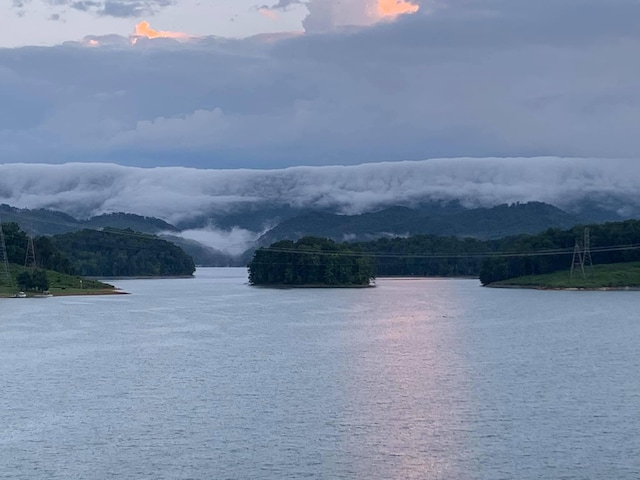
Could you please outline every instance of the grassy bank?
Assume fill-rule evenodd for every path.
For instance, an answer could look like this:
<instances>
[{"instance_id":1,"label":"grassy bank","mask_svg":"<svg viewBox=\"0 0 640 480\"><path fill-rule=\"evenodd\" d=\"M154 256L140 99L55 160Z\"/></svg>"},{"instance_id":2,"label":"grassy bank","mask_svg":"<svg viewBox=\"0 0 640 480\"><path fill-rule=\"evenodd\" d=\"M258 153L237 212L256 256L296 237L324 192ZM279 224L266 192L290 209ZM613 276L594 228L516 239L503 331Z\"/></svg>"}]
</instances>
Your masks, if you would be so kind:
<instances>
[{"instance_id":1,"label":"grassy bank","mask_svg":"<svg viewBox=\"0 0 640 480\"><path fill-rule=\"evenodd\" d=\"M112 285L95 280L88 279L78 276L68 275L58 272L46 270L49 283L49 291L53 296L66 295L98 295L122 293ZM20 289L15 280L20 273L27 270L23 267L13 264L9 266L13 284L11 287L0 282L0 297L13 297ZM28 296L33 296L38 292L27 292Z\"/></svg>"},{"instance_id":2,"label":"grassy bank","mask_svg":"<svg viewBox=\"0 0 640 480\"><path fill-rule=\"evenodd\" d=\"M640 288L640 261L631 263L622 263L598 265L584 269L587 276L583 277L581 271L575 271L572 279L569 270L556 272L549 274L520 277L493 283L487 286L494 287L513 287L551 289L607 289Z\"/></svg>"}]
</instances>

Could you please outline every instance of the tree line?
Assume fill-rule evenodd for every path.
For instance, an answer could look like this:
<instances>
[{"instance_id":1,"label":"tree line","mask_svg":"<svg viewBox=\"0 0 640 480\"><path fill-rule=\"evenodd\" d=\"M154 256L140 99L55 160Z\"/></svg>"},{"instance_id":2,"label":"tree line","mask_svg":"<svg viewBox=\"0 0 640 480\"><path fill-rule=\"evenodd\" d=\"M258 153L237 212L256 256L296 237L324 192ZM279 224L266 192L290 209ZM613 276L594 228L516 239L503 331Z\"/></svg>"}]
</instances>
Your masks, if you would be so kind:
<instances>
[{"instance_id":1,"label":"tree line","mask_svg":"<svg viewBox=\"0 0 640 480\"><path fill-rule=\"evenodd\" d=\"M378 276L463 276L478 277L485 284L522 276L544 274L571 268L573 250L576 240L582 241L585 227L580 225L566 230L552 228L535 235L518 235L495 240L480 240L472 238L442 237L431 235L418 235L405 238L384 238L369 242L347 243L339 244L332 241L313 237L303 238L297 242L287 241L276 242L267 249L259 249L249 267L251 283L307 284L314 283L337 284L344 279L344 272L349 272L353 261L360 260ZM605 264L636 261L640 261L640 220L630 220L589 226L593 264ZM319 254L308 257L298 254L297 250L310 250L317 249ZM340 251L358 255L347 261Z\"/></svg>"},{"instance_id":2,"label":"tree line","mask_svg":"<svg viewBox=\"0 0 640 480\"><path fill-rule=\"evenodd\" d=\"M36 266L43 269L52 270L71 275L76 274L76 270L69 259L60 249L55 246L50 237L38 236L33 239L36 256ZM2 227L5 239L8 262L19 265L24 265L26 260L28 241L28 236L26 232L22 231L17 223L13 222L2 223Z\"/></svg>"},{"instance_id":3,"label":"tree line","mask_svg":"<svg viewBox=\"0 0 640 480\"><path fill-rule=\"evenodd\" d=\"M193 259L177 246L153 235L134 232L133 230L105 229L101 230L84 230L51 237L41 236L33 238L36 263L36 268L56 271L71 275L100 276L179 276L192 275L195 270ZM28 235L14 222L2 223L8 260L12 264L24 265L27 253ZM25 275L22 279L24 285L28 285L30 281Z\"/></svg>"},{"instance_id":4,"label":"tree line","mask_svg":"<svg viewBox=\"0 0 640 480\"><path fill-rule=\"evenodd\" d=\"M277 242L266 248L262 248L256 251L252 260L248 267L250 285L316 286L367 286L375 276L375 262L356 248L346 243L340 244L328 239L313 237L306 237L295 242L287 240Z\"/></svg>"},{"instance_id":5,"label":"tree line","mask_svg":"<svg viewBox=\"0 0 640 480\"><path fill-rule=\"evenodd\" d=\"M372 242L356 244L361 251L377 254L377 274L385 276L405 275L414 276L468 276L479 277L483 285L515 277L550 273L570 269L576 240L583 242L585 226L578 225L570 229L551 228L535 235L526 234L485 241L469 238L443 237L419 235L407 238L382 239ZM589 226L593 264L605 264L636 261L640 261L640 248L619 248L629 245L640 245L640 220L630 220ZM618 247L611 251L601 251L605 247Z\"/></svg>"},{"instance_id":6,"label":"tree line","mask_svg":"<svg viewBox=\"0 0 640 480\"><path fill-rule=\"evenodd\" d=\"M188 276L194 274L195 266L192 258L174 244L150 234L145 234L126 229L106 228L102 230L82 230L52 237L52 242L71 262L78 274L86 276Z\"/></svg>"},{"instance_id":7,"label":"tree line","mask_svg":"<svg viewBox=\"0 0 640 480\"><path fill-rule=\"evenodd\" d=\"M522 276L544 274L567 270L571 267L574 248L577 239L582 248L585 226L577 226L568 230L550 229L538 235L512 237L496 241L495 246L496 251L514 255L487 259L482 262L479 277L484 285L499 281ZM629 220L622 222L611 222L600 225L589 225L592 264L610 264L640 261L640 220ZM563 251L564 252L539 254L543 252Z\"/></svg>"}]
</instances>

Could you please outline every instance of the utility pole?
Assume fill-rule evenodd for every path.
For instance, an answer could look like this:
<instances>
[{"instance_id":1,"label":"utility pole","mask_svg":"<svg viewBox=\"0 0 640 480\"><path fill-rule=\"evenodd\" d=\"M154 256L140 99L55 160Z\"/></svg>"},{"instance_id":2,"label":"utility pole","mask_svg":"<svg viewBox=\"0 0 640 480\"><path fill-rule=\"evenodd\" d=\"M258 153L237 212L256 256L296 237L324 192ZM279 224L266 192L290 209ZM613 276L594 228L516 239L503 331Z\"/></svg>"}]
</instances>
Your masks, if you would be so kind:
<instances>
[{"instance_id":1,"label":"utility pole","mask_svg":"<svg viewBox=\"0 0 640 480\"><path fill-rule=\"evenodd\" d=\"M12 286L12 282L10 272L9 273L8 260L5 239L2 226L2 220L0 216L0 282L4 282L8 286Z\"/></svg>"}]
</instances>

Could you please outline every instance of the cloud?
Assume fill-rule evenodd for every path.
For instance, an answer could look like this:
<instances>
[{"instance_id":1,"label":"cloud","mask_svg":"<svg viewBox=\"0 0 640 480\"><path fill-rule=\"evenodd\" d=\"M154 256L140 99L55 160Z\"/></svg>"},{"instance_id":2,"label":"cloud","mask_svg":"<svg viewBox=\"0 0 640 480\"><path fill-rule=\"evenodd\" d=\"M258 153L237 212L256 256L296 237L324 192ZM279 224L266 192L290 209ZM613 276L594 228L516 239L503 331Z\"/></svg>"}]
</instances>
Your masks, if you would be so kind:
<instances>
[{"instance_id":1,"label":"cloud","mask_svg":"<svg viewBox=\"0 0 640 480\"><path fill-rule=\"evenodd\" d=\"M47 7L59 7L61 10L53 15L60 15L64 8L68 7L74 10L85 12L91 12L101 16L105 16L119 18L135 18L148 15L152 15L164 8L175 4L175 0L40 0L39 3ZM12 4L13 8L22 9L32 0L13 0Z\"/></svg>"},{"instance_id":2,"label":"cloud","mask_svg":"<svg viewBox=\"0 0 640 480\"><path fill-rule=\"evenodd\" d=\"M303 0L279 0L277 4L270 6L272 7L265 5L261 8L268 8L274 10L285 10L295 5L305 4L307 2Z\"/></svg>"},{"instance_id":3,"label":"cloud","mask_svg":"<svg viewBox=\"0 0 640 480\"><path fill-rule=\"evenodd\" d=\"M257 6L258 11L267 12L274 12L279 11L283 12L295 6L300 5L306 5L308 1L304 0L279 0L275 5L269 5L265 4L261 6Z\"/></svg>"},{"instance_id":4,"label":"cloud","mask_svg":"<svg viewBox=\"0 0 640 480\"><path fill-rule=\"evenodd\" d=\"M130 37L132 43L136 43L139 38L156 39L161 38L165 38L181 40L186 40L196 38L183 32L163 31L159 31L151 28L149 22L145 21L142 21L135 26L134 33Z\"/></svg>"},{"instance_id":5,"label":"cloud","mask_svg":"<svg viewBox=\"0 0 640 480\"><path fill-rule=\"evenodd\" d=\"M420 6L419 11L384 22L369 16L378 2L345 0L339 12L336 1L309 1L308 35L241 39L206 37L183 43L166 39L137 42L133 47L123 37L87 37L87 41L48 48L0 49L0 158L10 162L114 162L137 166L180 165L207 168L278 168L295 165L347 164L435 157L494 156L638 157L640 153L640 66L630 60L640 54L640 31L633 20L640 17L640 3L629 0L617 0L612 4L594 0L542 0L533 3L522 0L450 0L446 2L407 2ZM351 24L362 25L355 28L335 28ZM293 5L273 2L270 7Z\"/></svg>"},{"instance_id":6,"label":"cloud","mask_svg":"<svg viewBox=\"0 0 640 480\"><path fill-rule=\"evenodd\" d=\"M135 18L148 15L155 13L156 9L164 7L170 4L169 2L161 1L148 2L134 1L121 1L107 0L97 12L101 15L122 18Z\"/></svg>"},{"instance_id":7,"label":"cloud","mask_svg":"<svg viewBox=\"0 0 640 480\"><path fill-rule=\"evenodd\" d=\"M226 230L216 228L212 225L201 229L188 229L180 232L179 236L185 239L195 241L210 248L232 256L239 256L254 245L262 232L254 232L244 229L236 227ZM172 231L167 233L175 235Z\"/></svg>"},{"instance_id":8,"label":"cloud","mask_svg":"<svg viewBox=\"0 0 640 480\"><path fill-rule=\"evenodd\" d=\"M232 212L287 206L294 208L328 209L351 214L374 210L388 205L414 205L420 202L459 200L468 207L485 206L517 202L542 201L569 209L578 208L583 200L605 202L612 197L623 200L629 212L640 212L640 163L632 160L571 159L546 157L536 158L435 159L415 162L392 162L347 166L295 167L277 170L208 170L172 167L147 169L106 164L8 164L0 165L0 202L23 208L50 208L64 211L80 217L120 211L158 217L175 224L203 217L208 218ZM223 234L239 242L249 242L256 233L236 228ZM211 224L199 232L192 232L186 237L203 240L200 235L221 235Z\"/></svg>"},{"instance_id":9,"label":"cloud","mask_svg":"<svg viewBox=\"0 0 640 480\"><path fill-rule=\"evenodd\" d=\"M342 27L365 26L371 25L383 19L394 19L401 15L415 13L420 9L420 5L411 0L279 0L276 4L257 6L256 9L261 13L275 19L276 12L285 12L299 5L304 5L308 10L308 14L303 23L305 30L313 33L329 31Z\"/></svg>"}]
</instances>

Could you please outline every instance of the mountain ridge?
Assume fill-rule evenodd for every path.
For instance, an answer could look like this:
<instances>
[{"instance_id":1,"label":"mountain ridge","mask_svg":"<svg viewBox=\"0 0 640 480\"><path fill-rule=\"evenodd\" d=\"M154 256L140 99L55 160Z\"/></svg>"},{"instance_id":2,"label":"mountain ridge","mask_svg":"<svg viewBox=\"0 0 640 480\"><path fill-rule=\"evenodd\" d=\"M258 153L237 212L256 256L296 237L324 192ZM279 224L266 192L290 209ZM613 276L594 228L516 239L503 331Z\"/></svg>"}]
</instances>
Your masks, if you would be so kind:
<instances>
[{"instance_id":1,"label":"mountain ridge","mask_svg":"<svg viewBox=\"0 0 640 480\"><path fill-rule=\"evenodd\" d=\"M328 208L314 209L293 206L265 205L264 210L252 205L244 210L236 210L226 215L216 211L209 215L204 214L195 222L174 225L163 219L123 212L104 214L79 220L64 212L42 209L20 209L4 204L0 206L0 214L5 221L15 221L28 231L41 235L56 235L87 229L119 228L157 235L178 245L194 258L196 264L204 266L235 266L247 264L256 248L282 240L297 240L306 236L321 236L339 242L358 242L375 240L381 238L404 237L424 234L464 238L493 239L520 234L536 234L548 228L569 228L577 224L619 219L610 211L593 209L593 217L569 213L553 205L541 202L502 204L491 207L466 208L461 201L424 201L413 206L397 205L353 215L342 214ZM200 242L183 235L187 230L199 227L204 231L223 232L236 228L244 228L248 238L235 250L244 252L239 254L225 251L224 241Z\"/></svg>"}]
</instances>

